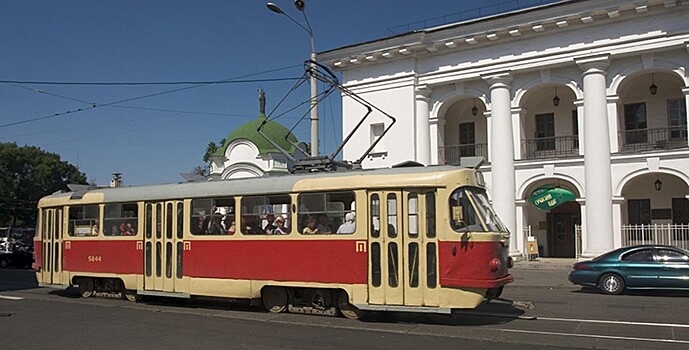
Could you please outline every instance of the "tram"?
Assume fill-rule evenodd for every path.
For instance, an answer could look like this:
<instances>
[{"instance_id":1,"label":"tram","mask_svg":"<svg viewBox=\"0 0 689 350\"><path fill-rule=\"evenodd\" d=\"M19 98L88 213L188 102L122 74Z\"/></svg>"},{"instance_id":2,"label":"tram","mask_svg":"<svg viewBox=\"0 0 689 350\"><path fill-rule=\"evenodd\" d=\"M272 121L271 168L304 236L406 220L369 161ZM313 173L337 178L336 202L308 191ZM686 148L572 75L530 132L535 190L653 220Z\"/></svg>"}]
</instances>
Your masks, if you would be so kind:
<instances>
[{"instance_id":1,"label":"tram","mask_svg":"<svg viewBox=\"0 0 689 350\"><path fill-rule=\"evenodd\" d=\"M455 166L421 166L370 170L355 170L230 180L113 188L85 188L49 195L38 201L39 221L34 243L36 276L41 286L77 286L84 298L100 293L121 295L130 301L146 295L188 298L199 296L248 299L262 304L271 312L302 312L334 315L338 313L356 320L368 310L449 313L454 309L475 308L488 298L497 297L512 277L508 272L512 260L508 256L509 233L490 207L481 171Z\"/></svg>"}]
</instances>

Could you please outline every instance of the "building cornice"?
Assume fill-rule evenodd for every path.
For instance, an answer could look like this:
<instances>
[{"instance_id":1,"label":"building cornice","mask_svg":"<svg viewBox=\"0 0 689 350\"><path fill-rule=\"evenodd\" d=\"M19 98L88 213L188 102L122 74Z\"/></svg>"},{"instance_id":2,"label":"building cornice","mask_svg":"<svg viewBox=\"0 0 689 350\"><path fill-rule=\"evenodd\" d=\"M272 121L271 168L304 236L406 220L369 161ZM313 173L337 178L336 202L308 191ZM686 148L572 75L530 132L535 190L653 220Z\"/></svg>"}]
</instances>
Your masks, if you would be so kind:
<instances>
[{"instance_id":1,"label":"building cornice","mask_svg":"<svg viewBox=\"0 0 689 350\"><path fill-rule=\"evenodd\" d=\"M370 42L319 53L319 60L327 65L339 70L397 60L401 58L418 57L442 54L455 51L468 50L498 42L534 37L555 31L599 24L606 21L613 21L634 16L644 16L651 10L681 6L685 4L675 0L617 1L611 0L597 1L565 1L520 11L432 28Z\"/></svg>"}]
</instances>

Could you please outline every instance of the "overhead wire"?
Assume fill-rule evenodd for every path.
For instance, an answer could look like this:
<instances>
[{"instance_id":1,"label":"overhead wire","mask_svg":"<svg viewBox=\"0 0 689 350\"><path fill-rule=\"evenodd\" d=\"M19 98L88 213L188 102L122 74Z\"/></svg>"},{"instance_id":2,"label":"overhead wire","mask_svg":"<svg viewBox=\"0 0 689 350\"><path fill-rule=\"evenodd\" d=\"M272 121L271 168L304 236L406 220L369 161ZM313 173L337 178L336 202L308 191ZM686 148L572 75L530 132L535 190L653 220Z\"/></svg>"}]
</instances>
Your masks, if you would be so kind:
<instances>
[{"instance_id":1,"label":"overhead wire","mask_svg":"<svg viewBox=\"0 0 689 350\"><path fill-rule=\"evenodd\" d=\"M101 104L78 100L78 102L92 104L88 107L74 109L58 113L51 114L10 123L0 124L0 128L18 125L42 120L59 117L65 115L77 113L94 109L100 107L106 107L153 97L182 91L209 85L231 83L235 81L242 81L240 79L252 76L274 72L279 70L290 69L299 65L291 65L293 66L284 67L266 71L244 75L239 77L213 81L193 83L193 85L175 89L154 93ZM11 83L7 81L0 81L15 86L20 83L15 82ZM279 78L283 79L295 80L299 78ZM176 85L180 82L170 82ZM78 85L83 83L74 83ZM254 81L262 81L257 79ZM188 81L186 84L189 85Z\"/></svg>"}]
</instances>

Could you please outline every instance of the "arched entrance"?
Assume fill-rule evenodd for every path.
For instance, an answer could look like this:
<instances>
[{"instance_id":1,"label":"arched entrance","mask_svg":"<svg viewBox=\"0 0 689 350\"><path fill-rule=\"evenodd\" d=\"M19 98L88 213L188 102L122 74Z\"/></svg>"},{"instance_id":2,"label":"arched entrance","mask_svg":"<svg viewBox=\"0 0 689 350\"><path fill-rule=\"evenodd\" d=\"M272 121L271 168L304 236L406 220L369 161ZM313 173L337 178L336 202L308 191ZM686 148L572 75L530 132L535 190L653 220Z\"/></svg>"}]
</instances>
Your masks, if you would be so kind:
<instances>
[{"instance_id":1,"label":"arched entrance","mask_svg":"<svg viewBox=\"0 0 689 350\"><path fill-rule=\"evenodd\" d=\"M545 257L566 258L576 257L577 249L580 239L577 234L577 227L581 225L581 206L575 199L579 197L576 187L570 183L559 179L544 179L531 184L525 193L526 204L524 208L525 222L531 235L537 238L539 252L539 256Z\"/></svg>"},{"instance_id":2,"label":"arched entrance","mask_svg":"<svg viewBox=\"0 0 689 350\"><path fill-rule=\"evenodd\" d=\"M547 225L548 250L551 257L564 258L568 258L575 257L576 253L576 246L577 238L575 234L575 227L581 225L580 204L574 201L569 201L553 209L546 213Z\"/></svg>"}]
</instances>

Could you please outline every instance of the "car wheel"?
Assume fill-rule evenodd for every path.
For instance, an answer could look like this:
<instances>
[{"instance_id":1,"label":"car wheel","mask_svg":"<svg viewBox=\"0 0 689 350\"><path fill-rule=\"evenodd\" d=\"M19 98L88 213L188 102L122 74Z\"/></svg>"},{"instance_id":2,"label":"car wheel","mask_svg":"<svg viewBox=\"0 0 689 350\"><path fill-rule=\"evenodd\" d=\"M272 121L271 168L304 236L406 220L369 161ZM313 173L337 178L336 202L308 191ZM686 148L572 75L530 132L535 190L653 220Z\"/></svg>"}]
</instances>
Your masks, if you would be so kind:
<instances>
[{"instance_id":1,"label":"car wheel","mask_svg":"<svg viewBox=\"0 0 689 350\"><path fill-rule=\"evenodd\" d=\"M599 283L599 287L601 291L605 294L616 295L621 293L625 288L625 283L622 277L616 274L608 273L610 274L605 274L600 278Z\"/></svg>"}]
</instances>

